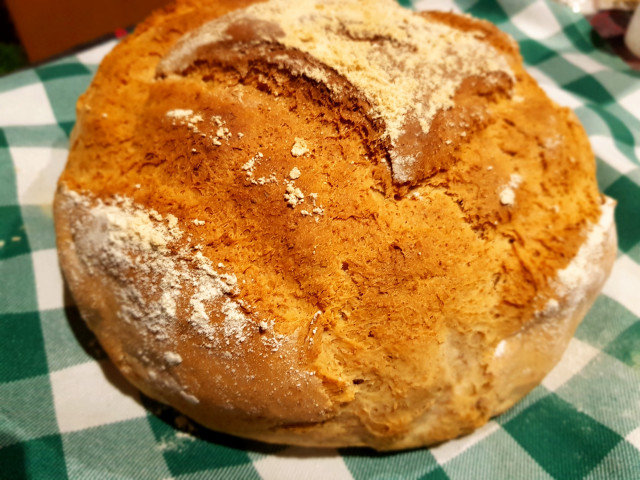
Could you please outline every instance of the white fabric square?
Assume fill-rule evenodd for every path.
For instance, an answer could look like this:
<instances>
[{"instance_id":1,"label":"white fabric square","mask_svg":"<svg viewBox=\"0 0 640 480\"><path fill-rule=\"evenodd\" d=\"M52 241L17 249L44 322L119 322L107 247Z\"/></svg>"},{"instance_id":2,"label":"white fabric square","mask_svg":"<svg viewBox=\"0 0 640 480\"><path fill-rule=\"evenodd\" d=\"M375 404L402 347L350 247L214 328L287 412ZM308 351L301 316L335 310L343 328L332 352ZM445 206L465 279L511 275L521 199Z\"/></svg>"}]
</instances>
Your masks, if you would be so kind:
<instances>
[{"instance_id":1,"label":"white fabric square","mask_svg":"<svg viewBox=\"0 0 640 480\"><path fill-rule=\"evenodd\" d=\"M42 83L38 82L33 84L24 86L19 88L0 93L0 127L10 126L56 124L56 120L48 99L47 93Z\"/></svg>"},{"instance_id":2,"label":"white fabric square","mask_svg":"<svg viewBox=\"0 0 640 480\"><path fill-rule=\"evenodd\" d=\"M59 428L62 433L80 430L134 418L140 418L146 416L146 411L139 401L139 395L136 389L125 380L110 361L94 362L92 361L54 372L50 375L57 420Z\"/></svg>"},{"instance_id":3,"label":"white fabric square","mask_svg":"<svg viewBox=\"0 0 640 480\"><path fill-rule=\"evenodd\" d=\"M550 391L555 391L580 371L599 353L598 349L590 345L575 338L572 338L561 360L542 381L542 385Z\"/></svg>"},{"instance_id":4,"label":"white fabric square","mask_svg":"<svg viewBox=\"0 0 640 480\"><path fill-rule=\"evenodd\" d=\"M482 427L476 430L472 433L463 437L446 442L430 450L431 453L439 464L443 465L452 459L456 457L473 446L500 429L498 422L490 421Z\"/></svg>"},{"instance_id":5,"label":"white fabric square","mask_svg":"<svg viewBox=\"0 0 640 480\"><path fill-rule=\"evenodd\" d=\"M589 137L595 154L608 164L617 170L621 173L626 174L640 167L632 162L618 150L611 137L602 135L593 135Z\"/></svg>"},{"instance_id":6,"label":"white fabric square","mask_svg":"<svg viewBox=\"0 0 640 480\"><path fill-rule=\"evenodd\" d=\"M332 449L311 450L298 447L290 447L276 454L265 456L257 460L253 459L253 466L263 480L295 479L316 480L349 480L353 478L343 459L337 451Z\"/></svg>"},{"instance_id":7,"label":"white fabric square","mask_svg":"<svg viewBox=\"0 0 640 480\"><path fill-rule=\"evenodd\" d=\"M13 161L16 174L17 193L20 204L41 205L52 203L56 187L56 182L65 167L68 153L67 149L46 147L11 147L10 151Z\"/></svg>"},{"instance_id":8,"label":"white fabric square","mask_svg":"<svg viewBox=\"0 0 640 480\"><path fill-rule=\"evenodd\" d=\"M47 249L32 252L32 256L39 310L46 310L62 308L67 304L64 300L64 284L58 261L57 249Z\"/></svg>"},{"instance_id":9,"label":"white fabric square","mask_svg":"<svg viewBox=\"0 0 640 480\"><path fill-rule=\"evenodd\" d=\"M637 85L630 85L632 91L626 95L622 96L622 98L618 99L618 103L624 106L628 110L638 116L638 107L640 104L640 88L637 88Z\"/></svg>"},{"instance_id":10,"label":"white fabric square","mask_svg":"<svg viewBox=\"0 0 640 480\"><path fill-rule=\"evenodd\" d=\"M107 54L118 44L118 40L114 39L95 46L75 55L78 59L78 60L87 65L98 65Z\"/></svg>"},{"instance_id":11,"label":"white fabric square","mask_svg":"<svg viewBox=\"0 0 640 480\"><path fill-rule=\"evenodd\" d=\"M556 34L561 30L561 26L545 2L538 1L532 4L511 18L511 22L527 36L534 39L539 40L548 38Z\"/></svg>"},{"instance_id":12,"label":"white fabric square","mask_svg":"<svg viewBox=\"0 0 640 480\"><path fill-rule=\"evenodd\" d=\"M610 276L603 289L603 293L620 303L627 309L640 318L640 302L637 300L640 294L636 279L640 278L640 266L625 255L621 255L616 261L614 265Z\"/></svg>"},{"instance_id":13,"label":"white fabric square","mask_svg":"<svg viewBox=\"0 0 640 480\"><path fill-rule=\"evenodd\" d=\"M629 433L626 437L627 442L628 442L634 446L634 447L640 451L640 427L639 427Z\"/></svg>"}]
</instances>

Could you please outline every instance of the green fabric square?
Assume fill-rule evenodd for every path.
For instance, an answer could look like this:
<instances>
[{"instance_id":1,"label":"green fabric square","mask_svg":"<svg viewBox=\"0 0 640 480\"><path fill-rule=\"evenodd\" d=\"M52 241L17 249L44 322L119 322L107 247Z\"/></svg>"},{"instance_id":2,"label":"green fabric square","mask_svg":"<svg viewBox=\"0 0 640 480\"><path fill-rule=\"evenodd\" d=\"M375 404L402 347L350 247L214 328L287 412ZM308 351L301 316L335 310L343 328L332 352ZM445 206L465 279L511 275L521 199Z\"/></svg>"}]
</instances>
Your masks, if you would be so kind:
<instances>
[{"instance_id":1,"label":"green fabric square","mask_svg":"<svg viewBox=\"0 0 640 480\"><path fill-rule=\"evenodd\" d=\"M3 340L2 348L0 348L0 382L10 381L32 377L47 373L47 364L39 316L38 312L12 314L8 313L0 315L0 336Z\"/></svg>"},{"instance_id":2,"label":"green fabric square","mask_svg":"<svg viewBox=\"0 0 640 480\"><path fill-rule=\"evenodd\" d=\"M186 418L173 409L159 404L153 400L143 397L143 405L156 414L147 418L159 445L164 445L162 452L172 475L177 475L202 471L223 469L252 463L247 451L255 446L259 449L263 448L263 444L215 432L195 424L189 423L193 430L190 435L186 436L174 427L177 417L186 422ZM264 446L266 452L276 451L282 447Z\"/></svg>"},{"instance_id":3,"label":"green fabric square","mask_svg":"<svg viewBox=\"0 0 640 480\"><path fill-rule=\"evenodd\" d=\"M0 206L0 243L0 259L21 255L30 251L30 247L24 226L20 207L16 205L8 205L4 206ZM8 277L4 277L5 282Z\"/></svg>"},{"instance_id":4,"label":"green fabric square","mask_svg":"<svg viewBox=\"0 0 640 480\"><path fill-rule=\"evenodd\" d=\"M493 22L495 24L500 24L508 21L508 16L496 0L484 0L476 3L468 9L467 13L474 16Z\"/></svg>"},{"instance_id":5,"label":"green fabric square","mask_svg":"<svg viewBox=\"0 0 640 480\"><path fill-rule=\"evenodd\" d=\"M35 288L35 281L30 253L0 260L0 277L2 280L2 286L0 289L0 316L5 313L11 313L30 312L37 311L38 307L37 298Z\"/></svg>"},{"instance_id":6,"label":"green fabric square","mask_svg":"<svg viewBox=\"0 0 640 480\"><path fill-rule=\"evenodd\" d=\"M554 394L551 394L537 402L503 426L508 433L523 447L536 462L555 478L570 479L584 478L622 439L618 434L597 422Z\"/></svg>"},{"instance_id":7,"label":"green fabric square","mask_svg":"<svg viewBox=\"0 0 640 480\"><path fill-rule=\"evenodd\" d=\"M439 467L419 478L421 479L418 480L449 480L450 476L449 478L446 473L443 469L442 467Z\"/></svg>"},{"instance_id":8,"label":"green fabric square","mask_svg":"<svg viewBox=\"0 0 640 480\"><path fill-rule=\"evenodd\" d=\"M58 124L53 125L22 126L18 127L5 127L4 130L7 140L12 147L39 147L43 146L57 148L68 148L68 139L64 130Z\"/></svg>"},{"instance_id":9,"label":"green fabric square","mask_svg":"<svg viewBox=\"0 0 640 480\"><path fill-rule=\"evenodd\" d=\"M36 377L4 383L0 383L0 448L10 445L57 433L58 430L50 382L48 375L42 375Z\"/></svg>"},{"instance_id":10,"label":"green fabric square","mask_svg":"<svg viewBox=\"0 0 640 480\"><path fill-rule=\"evenodd\" d=\"M531 480L537 479L544 480L551 479L550 475L535 462L510 435L502 430L495 432L448 462L443 467L451 480L466 480L472 478L498 480L510 480L520 478Z\"/></svg>"},{"instance_id":11,"label":"green fabric square","mask_svg":"<svg viewBox=\"0 0 640 480\"><path fill-rule=\"evenodd\" d=\"M550 59L557 57L557 53L543 44L531 39L524 39L519 42L521 53L526 64L531 65L537 65Z\"/></svg>"},{"instance_id":12,"label":"green fabric square","mask_svg":"<svg viewBox=\"0 0 640 480\"><path fill-rule=\"evenodd\" d=\"M618 479L640 479L640 452L634 447L625 441L617 445L587 477L585 480Z\"/></svg>"},{"instance_id":13,"label":"green fabric square","mask_svg":"<svg viewBox=\"0 0 640 480\"><path fill-rule=\"evenodd\" d=\"M30 248L33 251L48 249L56 249L56 244L55 231L54 227L52 205L23 205L21 209L23 223L29 240Z\"/></svg>"},{"instance_id":14,"label":"green fabric square","mask_svg":"<svg viewBox=\"0 0 640 480\"><path fill-rule=\"evenodd\" d=\"M15 180L15 171L12 158L9 150L5 145L0 148L0 206L7 206L17 204L17 192ZM0 140L4 145L8 144L8 140L3 129L0 129ZM2 217L0 217L0 229L3 225L5 223ZM0 236L0 240L4 240L4 238ZM2 250L0 248L0 256Z\"/></svg>"},{"instance_id":15,"label":"green fabric square","mask_svg":"<svg viewBox=\"0 0 640 480\"><path fill-rule=\"evenodd\" d=\"M92 360L105 360L107 356L92 333L79 315L78 309L74 306L63 309L48 310L40 312L42 332L44 337L48 363L50 371L56 371Z\"/></svg>"},{"instance_id":16,"label":"green fabric square","mask_svg":"<svg viewBox=\"0 0 640 480\"><path fill-rule=\"evenodd\" d=\"M91 478L108 479L158 479L170 477L170 473L163 459L160 447L156 442L153 434L145 418L134 419L84 430L62 434L65 460L70 478L81 479Z\"/></svg>"},{"instance_id":17,"label":"green fabric square","mask_svg":"<svg viewBox=\"0 0 640 480\"><path fill-rule=\"evenodd\" d=\"M36 72L42 82L47 82L48 80L65 78L77 76L87 75L91 74L90 70L84 65L82 63L76 62L71 63L67 58L59 63L50 63L36 68Z\"/></svg>"},{"instance_id":18,"label":"green fabric square","mask_svg":"<svg viewBox=\"0 0 640 480\"><path fill-rule=\"evenodd\" d=\"M621 177L606 189L605 193L619 201L615 211L615 217L618 233L618 244L620 249L626 252L630 252L635 245L640 241L640 186L626 177ZM640 262L640 257L635 256L631 257L637 262Z\"/></svg>"},{"instance_id":19,"label":"green fabric square","mask_svg":"<svg viewBox=\"0 0 640 480\"><path fill-rule=\"evenodd\" d=\"M637 317L623 306L611 298L604 295L600 295L579 326L575 334L576 338L600 349L602 349L610 343L623 331L631 326L637 321Z\"/></svg>"},{"instance_id":20,"label":"green fabric square","mask_svg":"<svg viewBox=\"0 0 640 480\"><path fill-rule=\"evenodd\" d=\"M28 479L32 480L41 479L45 480L56 479L68 479L65 465L61 439L59 435L52 435L16 444L0 449L0 478L10 480Z\"/></svg>"},{"instance_id":21,"label":"green fabric square","mask_svg":"<svg viewBox=\"0 0 640 480\"><path fill-rule=\"evenodd\" d=\"M59 126L63 131L65 133L67 140L70 136L72 131L74 126L75 126L75 120L71 120L71 121L60 122Z\"/></svg>"},{"instance_id":22,"label":"green fabric square","mask_svg":"<svg viewBox=\"0 0 640 480\"><path fill-rule=\"evenodd\" d=\"M565 25L562 32L566 38L570 41L572 46L579 51L589 54L598 48L603 46L602 41L596 36L592 36L592 28L588 21L583 18L576 18L576 20Z\"/></svg>"},{"instance_id":23,"label":"green fabric square","mask_svg":"<svg viewBox=\"0 0 640 480\"><path fill-rule=\"evenodd\" d=\"M614 98L593 75L585 75L584 76L564 85L563 88L569 91L573 92L590 101L601 105L614 102Z\"/></svg>"},{"instance_id":24,"label":"green fabric square","mask_svg":"<svg viewBox=\"0 0 640 480\"><path fill-rule=\"evenodd\" d=\"M88 87L93 76L90 70L83 65L78 63L62 63L57 65L51 65L39 68L38 73L43 79L43 83L54 114L58 122L66 133L70 129L69 125L75 121L75 106L78 98ZM63 62L68 62L68 60L63 60Z\"/></svg>"},{"instance_id":25,"label":"green fabric square","mask_svg":"<svg viewBox=\"0 0 640 480\"><path fill-rule=\"evenodd\" d=\"M425 478L435 470L440 470L438 463L430 453L428 449L411 450L406 452L384 453L378 453L369 449L340 449L343 459L353 476L355 480L375 478L394 479L416 479Z\"/></svg>"},{"instance_id":26,"label":"green fabric square","mask_svg":"<svg viewBox=\"0 0 640 480\"><path fill-rule=\"evenodd\" d=\"M605 348L605 352L632 367L640 368L640 321L638 321L624 331L613 341Z\"/></svg>"}]
</instances>

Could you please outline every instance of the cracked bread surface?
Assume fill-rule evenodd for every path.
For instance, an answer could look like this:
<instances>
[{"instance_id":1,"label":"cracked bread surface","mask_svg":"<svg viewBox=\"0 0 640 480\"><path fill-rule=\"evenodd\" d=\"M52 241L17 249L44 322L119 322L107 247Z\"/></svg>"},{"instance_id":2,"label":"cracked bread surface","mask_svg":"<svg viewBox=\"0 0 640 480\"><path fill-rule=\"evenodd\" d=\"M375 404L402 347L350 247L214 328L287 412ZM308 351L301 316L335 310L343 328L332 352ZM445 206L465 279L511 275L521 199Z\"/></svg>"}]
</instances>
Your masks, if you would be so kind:
<instances>
[{"instance_id":1,"label":"cracked bread surface","mask_svg":"<svg viewBox=\"0 0 640 480\"><path fill-rule=\"evenodd\" d=\"M331 446L364 445L383 450L433 444L472 431L528 393L558 361L575 328L597 294L616 255L612 205L597 190L594 158L583 129L572 111L555 105L524 70L515 42L487 22L443 12L412 13L386 1L304 3L292 12L279 0L239 9L246 3L181 0L153 15L104 59L89 90L79 99L68 164L61 178L54 208L62 269L83 316L123 375L149 396L172 405L209 428L270 442ZM430 36L446 56L436 70L446 88L424 96L411 75L428 73L414 42ZM388 80L409 79L388 89L405 88L402 107L366 73L357 77L348 68L379 68L390 55L405 59L388 65ZM456 41L479 46L490 61L479 60L462 75L450 77L460 62L472 61L464 49L454 56ZM343 42L342 50L325 52L323 31Z\"/></svg>"}]
</instances>

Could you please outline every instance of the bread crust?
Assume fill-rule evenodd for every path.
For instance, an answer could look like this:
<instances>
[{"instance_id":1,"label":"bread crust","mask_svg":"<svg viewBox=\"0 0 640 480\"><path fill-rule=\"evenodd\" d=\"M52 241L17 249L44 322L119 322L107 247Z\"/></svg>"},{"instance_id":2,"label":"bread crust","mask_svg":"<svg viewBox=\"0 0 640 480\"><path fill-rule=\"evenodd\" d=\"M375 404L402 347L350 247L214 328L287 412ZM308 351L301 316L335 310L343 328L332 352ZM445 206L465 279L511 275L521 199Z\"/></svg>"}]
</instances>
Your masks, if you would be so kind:
<instances>
[{"instance_id":1,"label":"bread crust","mask_svg":"<svg viewBox=\"0 0 640 480\"><path fill-rule=\"evenodd\" d=\"M462 16L433 12L417 18L480 38L504 63L499 71L462 78L451 98L453 103L430 117L428 128L410 139L387 134L394 115L376 116L376 98L328 57L291 47L295 41L236 37L229 43L176 41L183 35L236 8L235 2L184 1L156 12L105 59L88 91L80 98L68 165L60 180L53 208L61 267L81 313L116 366L142 393L176 408L211 429L268 442L315 446L367 446L385 451L434 444L471 431L514 404L543 378L560 358L578 324L595 299L615 259L616 245L613 204L597 192L594 160L585 133L573 113L552 103L524 70L514 42L490 24ZM409 170L397 159L407 151L419 152ZM272 35L270 29L252 19L248 31Z\"/></svg>"}]
</instances>

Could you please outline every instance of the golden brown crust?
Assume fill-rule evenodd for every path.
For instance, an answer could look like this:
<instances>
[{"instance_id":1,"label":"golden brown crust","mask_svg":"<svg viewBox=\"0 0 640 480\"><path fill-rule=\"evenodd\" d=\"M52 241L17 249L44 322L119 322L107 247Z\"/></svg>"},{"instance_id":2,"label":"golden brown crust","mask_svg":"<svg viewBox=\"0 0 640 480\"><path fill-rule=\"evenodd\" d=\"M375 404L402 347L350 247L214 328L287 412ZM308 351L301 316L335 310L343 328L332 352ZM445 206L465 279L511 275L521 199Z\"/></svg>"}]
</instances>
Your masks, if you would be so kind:
<instances>
[{"instance_id":1,"label":"golden brown crust","mask_svg":"<svg viewBox=\"0 0 640 480\"><path fill-rule=\"evenodd\" d=\"M476 428L520 398L555 364L583 314L594 299L615 256L611 224L601 227L601 254L591 253L600 273L587 278L582 302L570 302L570 292L558 287L558 274L569 267L602 215L593 157L585 133L572 112L553 104L523 69L514 41L486 22L446 13L424 13L426 20L476 34L506 58L511 72L469 77L456 89L453 108L439 111L415 146L422 153L409 181L395 181L389 163L391 144L382 121L370 113L372 101L345 76L328 69L308 54L283 47L245 48L240 56L208 44L186 70L168 73L157 66L183 34L235 8L237 2L181 1L154 14L104 60L91 86L78 102L78 120L67 167L61 178L55 211L61 265L81 312L116 365L142 391L181 410L210 428L267 441L309 445L367 445L379 449L405 448L446 440ZM127 316L123 292L137 284L135 303L152 306L160 280L141 270L118 277L108 259L116 253L162 265L187 255L178 268L194 274L204 268L187 257L199 251L214 269L220 263L237 278L237 290L212 296L205 312L212 326L225 325L224 305L241 305L246 339L231 338L230 351L242 351L241 361L226 359L222 329L206 342L193 321L195 280L187 274L177 279L184 297L178 301L169 339ZM175 216L182 235L147 253L111 242L108 235L88 245L80 217L111 234L121 234L119 221L143 218L143 227L160 235L169 216ZM297 64L332 72L327 84L294 72ZM121 218L108 217L112 207L124 208L115 196L131 199ZM267 335L283 339L275 351L265 340L263 322L272 322ZM525 379L513 366L537 365ZM108 256L91 258L93 247ZM505 355L493 356L502 340ZM170 355L178 355L182 362L173 366ZM548 311L550 301L560 306Z\"/></svg>"}]
</instances>

